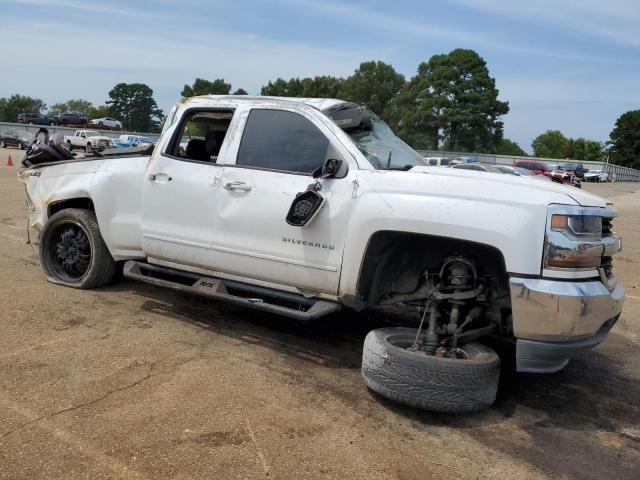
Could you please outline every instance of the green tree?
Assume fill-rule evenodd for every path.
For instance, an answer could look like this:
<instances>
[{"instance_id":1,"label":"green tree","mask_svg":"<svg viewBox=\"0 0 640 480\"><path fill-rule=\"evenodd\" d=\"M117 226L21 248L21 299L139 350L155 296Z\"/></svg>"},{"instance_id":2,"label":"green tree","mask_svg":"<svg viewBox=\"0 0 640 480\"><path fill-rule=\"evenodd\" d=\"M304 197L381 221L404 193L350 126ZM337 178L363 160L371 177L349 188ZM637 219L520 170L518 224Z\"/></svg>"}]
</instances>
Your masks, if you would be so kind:
<instances>
[{"instance_id":1,"label":"green tree","mask_svg":"<svg viewBox=\"0 0 640 480\"><path fill-rule=\"evenodd\" d=\"M354 73L343 82L339 97L354 102L367 105L368 108L382 117L385 117L385 113L390 102L399 92L406 83L404 76L396 72L392 66L380 61L370 61L361 63Z\"/></svg>"},{"instance_id":2,"label":"green tree","mask_svg":"<svg viewBox=\"0 0 640 480\"><path fill-rule=\"evenodd\" d=\"M264 85L261 89L261 95L266 96L285 96L294 97L299 96L301 89L294 89L294 85L299 84L299 79L291 79L290 81L286 81L281 78L279 78L273 82L269 81L267 85Z\"/></svg>"},{"instance_id":3,"label":"green tree","mask_svg":"<svg viewBox=\"0 0 640 480\"><path fill-rule=\"evenodd\" d=\"M16 122L17 118L20 113L41 113L46 109L46 104L41 99L24 96L18 94L14 94L7 98L0 98L0 121L9 122Z\"/></svg>"},{"instance_id":4,"label":"green tree","mask_svg":"<svg viewBox=\"0 0 640 480\"><path fill-rule=\"evenodd\" d=\"M611 160L618 164L638 169L640 169L640 110L633 110L622 114L616 121L614 128L610 134L610 156Z\"/></svg>"},{"instance_id":5,"label":"green tree","mask_svg":"<svg viewBox=\"0 0 640 480\"><path fill-rule=\"evenodd\" d=\"M87 116L90 109L93 108L93 104L90 101L82 99L71 99L64 102L56 103L49 108L49 115L52 116L59 114L63 112L76 112L82 115Z\"/></svg>"},{"instance_id":6,"label":"green tree","mask_svg":"<svg viewBox=\"0 0 640 480\"><path fill-rule=\"evenodd\" d=\"M199 78L196 78L192 86L185 84L181 94L184 98L203 95L210 95L217 94L228 95L231 90L231 84L226 82L221 78L211 81Z\"/></svg>"},{"instance_id":7,"label":"green tree","mask_svg":"<svg viewBox=\"0 0 640 480\"><path fill-rule=\"evenodd\" d=\"M233 95L248 95L248 92L242 88L238 88L237 90L233 92Z\"/></svg>"},{"instance_id":8,"label":"green tree","mask_svg":"<svg viewBox=\"0 0 640 480\"><path fill-rule=\"evenodd\" d=\"M428 87L427 80L424 76L417 75L411 79L389 103L385 111L385 119L397 135L409 144L418 149L429 149L434 150L438 149L439 137L439 121L438 117L439 111L436 105L436 101Z\"/></svg>"},{"instance_id":9,"label":"green tree","mask_svg":"<svg viewBox=\"0 0 640 480\"><path fill-rule=\"evenodd\" d=\"M589 140L581 137L580 138L574 139L569 138L566 145L563 157L564 158L579 160L595 161L602 160L605 153L604 147L602 143L593 140Z\"/></svg>"},{"instance_id":10,"label":"green tree","mask_svg":"<svg viewBox=\"0 0 640 480\"><path fill-rule=\"evenodd\" d=\"M426 78L425 86L433 98L428 106L438 118L440 137L445 149L457 151L494 151L503 135L503 123L499 118L509 112L508 102L498 100L499 92L495 84L495 79L490 76L486 63L474 50L456 49L447 54L432 56L429 61L420 65L418 69L418 75Z\"/></svg>"},{"instance_id":11,"label":"green tree","mask_svg":"<svg viewBox=\"0 0 640 480\"><path fill-rule=\"evenodd\" d=\"M100 106L92 106L87 109L86 115L88 119L102 118L107 117L113 117L121 121L123 120L113 113L108 105L102 105Z\"/></svg>"},{"instance_id":12,"label":"green tree","mask_svg":"<svg viewBox=\"0 0 640 480\"><path fill-rule=\"evenodd\" d=\"M106 102L115 116L123 122L123 126L126 130L143 132L156 131L160 126L164 118L162 110L158 108L156 102L153 98L153 90L145 84L137 83L130 84L122 83L118 83L109 93L110 100Z\"/></svg>"},{"instance_id":13,"label":"green tree","mask_svg":"<svg viewBox=\"0 0 640 480\"><path fill-rule=\"evenodd\" d=\"M565 154L567 150L569 140L558 130L549 130L534 139L532 143L532 147L535 157L552 158L558 159L565 158Z\"/></svg>"},{"instance_id":14,"label":"green tree","mask_svg":"<svg viewBox=\"0 0 640 480\"><path fill-rule=\"evenodd\" d=\"M343 79L330 76L318 76L311 78L293 78L287 81L279 77L275 82L270 82L261 88L261 95L268 96L303 97L338 98L340 94L342 85L344 81Z\"/></svg>"},{"instance_id":15,"label":"green tree","mask_svg":"<svg viewBox=\"0 0 640 480\"><path fill-rule=\"evenodd\" d=\"M515 142L506 138L502 138L496 148L495 153L499 155L516 156L527 156L526 152Z\"/></svg>"}]
</instances>

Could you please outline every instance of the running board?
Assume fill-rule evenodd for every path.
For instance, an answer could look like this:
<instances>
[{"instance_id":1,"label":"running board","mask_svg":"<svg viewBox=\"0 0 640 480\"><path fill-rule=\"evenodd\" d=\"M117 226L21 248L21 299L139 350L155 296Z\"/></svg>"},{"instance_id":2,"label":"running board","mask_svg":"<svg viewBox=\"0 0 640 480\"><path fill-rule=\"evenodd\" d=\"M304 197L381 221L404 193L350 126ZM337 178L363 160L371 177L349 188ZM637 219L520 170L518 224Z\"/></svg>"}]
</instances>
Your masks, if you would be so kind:
<instances>
[{"instance_id":1,"label":"running board","mask_svg":"<svg viewBox=\"0 0 640 480\"><path fill-rule=\"evenodd\" d=\"M189 272L131 260L125 263L123 273L125 277L154 285L161 286L239 305L272 313L304 321L315 320L342 309L339 304L326 301L308 298L301 295L224 279L204 276Z\"/></svg>"}]
</instances>

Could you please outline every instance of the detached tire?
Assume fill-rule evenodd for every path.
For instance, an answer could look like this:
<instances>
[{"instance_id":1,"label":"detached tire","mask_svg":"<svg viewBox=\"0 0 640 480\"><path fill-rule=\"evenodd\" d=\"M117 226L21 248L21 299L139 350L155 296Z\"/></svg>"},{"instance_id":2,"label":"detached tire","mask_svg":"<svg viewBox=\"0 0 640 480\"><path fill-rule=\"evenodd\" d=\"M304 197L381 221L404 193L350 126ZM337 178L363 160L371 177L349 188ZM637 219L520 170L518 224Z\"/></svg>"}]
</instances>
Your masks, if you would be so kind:
<instances>
[{"instance_id":1,"label":"detached tire","mask_svg":"<svg viewBox=\"0 0 640 480\"><path fill-rule=\"evenodd\" d=\"M86 289L98 287L108 284L114 276L116 271L116 263L113 259L100 233L97 221L93 211L71 208L62 210L50 217L44 228L40 239L39 256L42 268L48 280L55 283L75 288Z\"/></svg>"},{"instance_id":2,"label":"detached tire","mask_svg":"<svg viewBox=\"0 0 640 480\"><path fill-rule=\"evenodd\" d=\"M430 356L420 352L412 352L405 349L414 343L417 329L403 328L384 328L371 331L365 339L362 362L362 375L368 387L383 396L400 403L421 409L442 412L455 413L480 411L491 406L495 400L498 386L500 370L500 359L494 351L484 345L473 342L460 347L468 355L469 359L455 359Z\"/></svg>"}]
</instances>

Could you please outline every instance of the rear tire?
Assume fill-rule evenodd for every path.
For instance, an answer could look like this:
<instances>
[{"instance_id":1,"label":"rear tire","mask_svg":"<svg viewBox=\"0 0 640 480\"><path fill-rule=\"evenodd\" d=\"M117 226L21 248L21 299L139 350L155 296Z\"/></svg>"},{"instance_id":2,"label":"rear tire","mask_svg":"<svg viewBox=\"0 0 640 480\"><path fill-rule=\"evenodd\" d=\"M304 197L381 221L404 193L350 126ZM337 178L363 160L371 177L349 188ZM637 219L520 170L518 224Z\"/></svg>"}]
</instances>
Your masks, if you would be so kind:
<instances>
[{"instance_id":1,"label":"rear tire","mask_svg":"<svg viewBox=\"0 0 640 480\"><path fill-rule=\"evenodd\" d=\"M484 345L473 342L460 347L468 355L469 359L455 359L429 356L420 351L412 352L406 349L414 343L417 329L403 328L385 328L371 331L365 339L362 362L362 375L367 386L383 396L400 403L421 409L442 412L455 413L479 411L490 407L496 399L500 370L500 359L494 351Z\"/></svg>"},{"instance_id":2,"label":"rear tire","mask_svg":"<svg viewBox=\"0 0 640 480\"><path fill-rule=\"evenodd\" d=\"M71 141L69 140L65 143L67 143L67 147L69 151L73 151L73 145Z\"/></svg>"},{"instance_id":3,"label":"rear tire","mask_svg":"<svg viewBox=\"0 0 640 480\"><path fill-rule=\"evenodd\" d=\"M6 148L6 144L4 140L5 139L1 140L0 141L0 148Z\"/></svg>"},{"instance_id":4,"label":"rear tire","mask_svg":"<svg viewBox=\"0 0 640 480\"><path fill-rule=\"evenodd\" d=\"M91 143L87 143L86 147L85 149L86 153L91 153L92 151L92 145Z\"/></svg>"},{"instance_id":5,"label":"rear tire","mask_svg":"<svg viewBox=\"0 0 640 480\"><path fill-rule=\"evenodd\" d=\"M88 210L71 208L62 210L50 217L42 232L39 249L40 262L47 279L51 282L75 288L86 289L98 287L108 284L114 277L116 270L116 264L101 236L95 213Z\"/></svg>"}]
</instances>

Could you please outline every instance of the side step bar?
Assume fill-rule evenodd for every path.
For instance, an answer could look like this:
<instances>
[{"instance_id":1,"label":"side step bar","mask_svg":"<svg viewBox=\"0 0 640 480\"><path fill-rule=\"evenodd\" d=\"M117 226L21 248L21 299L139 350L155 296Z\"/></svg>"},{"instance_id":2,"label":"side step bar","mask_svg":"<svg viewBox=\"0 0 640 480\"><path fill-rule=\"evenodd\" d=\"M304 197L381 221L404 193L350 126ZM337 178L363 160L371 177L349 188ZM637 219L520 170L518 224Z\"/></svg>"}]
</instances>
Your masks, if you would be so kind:
<instances>
[{"instance_id":1,"label":"side step bar","mask_svg":"<svg viewBox=\"0 0 640 480\"><path fill-rule=\"evenodd\" d=\"M304 321L314 320L342 309L339 304L321 300L307 298L301 295L268 288L250 285L235 281L203 276L193 273L131 260L125 263L123 273L124 277L152 284L198 295L276 314Z\"/></svg>"}]
</instances>

